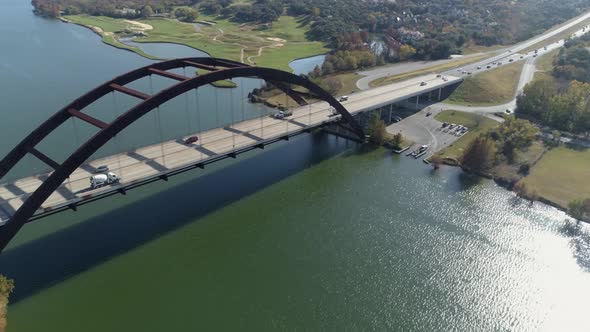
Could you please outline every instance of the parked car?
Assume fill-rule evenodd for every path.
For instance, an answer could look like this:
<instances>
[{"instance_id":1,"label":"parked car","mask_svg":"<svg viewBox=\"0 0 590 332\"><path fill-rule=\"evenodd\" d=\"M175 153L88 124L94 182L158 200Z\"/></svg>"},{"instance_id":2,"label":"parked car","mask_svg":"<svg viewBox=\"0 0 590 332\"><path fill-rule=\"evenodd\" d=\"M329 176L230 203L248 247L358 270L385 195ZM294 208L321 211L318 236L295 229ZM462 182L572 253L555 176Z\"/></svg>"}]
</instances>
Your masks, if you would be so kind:
<instances>
[{"instance_id":1,"label":"parked car","mask_svg":"<svg viewBox=\"0 0 590 332\"><path fill-rule=\"evenodd\" d=\"M508 114L511 114L512 113L512 109L508 108L504 111Z\"/></svg>"},{"instance_id":2,"label":"parked car","mask_svg":"<svg viewBox=\"0 0 590 332\"><path fill-rule=\"evenodd\" d=\"M396 122L398 122L402 120L402 118L398 116L394 116L392 119Z\"/></svg>"},{"instance_id":3,"label":"parked car","mask_svg":"<svg viewBox=\"0 0 590 332\"><path fill-rule=\"evenodd\" d=\"M185 144L193 144L197 142L198 141L198 137L196 136L192 136L185 139Z\"/></svg>"},{"instance_id":4,"label":"parked car","mask_svg":"<svg viewBox=\"0 0 590 332\"><path fill-rule=\"evenodd\" d=\"M431 113L433 112L427 112L426 115L427 117L433 114Z\"/></svg>"},{"instance_id":5,"label":"parked car","mask_svg":"<svg viewBox=\"0 0 590 332\"><path fill-rule=\"evenodd\" d=\"M444 122L441 127L444 128L448 126L450 124L448 122Z\"/></svg>"}]
</instances>

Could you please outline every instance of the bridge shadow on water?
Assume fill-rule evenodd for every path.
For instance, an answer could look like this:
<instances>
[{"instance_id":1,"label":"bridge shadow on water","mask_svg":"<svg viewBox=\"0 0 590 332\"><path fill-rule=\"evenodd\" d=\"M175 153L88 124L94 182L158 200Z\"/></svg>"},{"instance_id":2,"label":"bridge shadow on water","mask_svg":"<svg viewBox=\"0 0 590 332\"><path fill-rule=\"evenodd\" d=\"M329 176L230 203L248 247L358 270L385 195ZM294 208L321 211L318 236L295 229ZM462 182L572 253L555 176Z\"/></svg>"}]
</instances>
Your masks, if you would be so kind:
<instances>
[{"instance_id":1,"label":"bridge shadow on water","mask_svg":"<svg viewBox=\"0 0 590 332\"><path fill-rule=\"evenodd\" d=\"M16 281L15 291L11 299L12 303L20 301L36 293L159 237L242 198L258 191L348 149L356 147L356 143L322 133L307 135L296 137L291 142L270 147L265 151L240 160L213 172L178 184L171 188L102 215L94 217L80 223L8 250L0 255L0 272ZM42 219L36 222L48 222Z\"/></svg>"}]
</instances>

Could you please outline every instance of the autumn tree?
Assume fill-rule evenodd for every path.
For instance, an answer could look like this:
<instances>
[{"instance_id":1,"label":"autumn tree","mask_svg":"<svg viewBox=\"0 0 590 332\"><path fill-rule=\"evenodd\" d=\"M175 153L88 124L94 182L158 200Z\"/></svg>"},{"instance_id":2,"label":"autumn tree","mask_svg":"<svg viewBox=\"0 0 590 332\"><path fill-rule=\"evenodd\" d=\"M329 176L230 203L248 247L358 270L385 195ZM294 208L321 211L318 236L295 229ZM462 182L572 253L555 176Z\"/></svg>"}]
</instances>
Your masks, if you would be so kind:
<instances>
[{"instance_id":1,"label":"autumn tree","mask_svg":"<svg viewBox=\"0 0 590 332\"><path fill-rule=\"evenodd\" d=\"M463 168L473 172L481 172L489 170L493 165L495 159L496 147L493 141L486 136L480 135L470 142L470 143L465 150L461 158L461 164Z\"/></svg>"},{"instance_id":2,"label":"autumn tree","mask_svg":"<svg viewBox=\"0 0 590 332\"><path fill-rule=\"evenodd\" d=\"M374 112L372 116L367 129L367 132L370 137L370 141L376 144L381 145L384 143L387 135L385 123L381 118L378 112Z\"/></svg>"},{"instance_id":3,"label":"autumn tree","mask_svg":"<svg viewBox=\"0 0 590 332\"><path fill-rule=\"evenodd\" d=\"M412 58L415 54L416 53L416 49L413 47L409 45L402 45L399 49L398 54L400 62L401 61L405 61Z\"/></svg>"},{"instance_id":4,"label":"autumn tree","mask_svg":"<svg viewBox=\"0 0 590 332\"><path fill-rule=\"evenodd\" d=\"M502 154L507 157L509 161L513 161L516 151L524 149L531 145L539 129L526 120L509 117L498 127L490 132L490 137L496 141L499 149Z\"/></svg>"},{"instance_id":5,"label":"autumn tree","mask_svg":"<svg viewBox=\"0 0 590 332\"><path fill-rule=\"evenodd\" d=\"M9 296L12 291L14 287L13 280L5 278L4 276L0 275L0 332L4 332L6 328L7 323L6 319L6 315L8 300Z\"/></svg>"},{"instance_id":6,"label":"autumn tree","mask_svg":"<svg viewBox=\"0 0 590 332\"><path fill-rule=\"evenodd\" d=\"M389 144L391 144L394 148L399 149L400 149L402 144L403 144L403 137L401 133L397 133L393 135L392 135L389 140Z\"/></svg>"}]
</instances>

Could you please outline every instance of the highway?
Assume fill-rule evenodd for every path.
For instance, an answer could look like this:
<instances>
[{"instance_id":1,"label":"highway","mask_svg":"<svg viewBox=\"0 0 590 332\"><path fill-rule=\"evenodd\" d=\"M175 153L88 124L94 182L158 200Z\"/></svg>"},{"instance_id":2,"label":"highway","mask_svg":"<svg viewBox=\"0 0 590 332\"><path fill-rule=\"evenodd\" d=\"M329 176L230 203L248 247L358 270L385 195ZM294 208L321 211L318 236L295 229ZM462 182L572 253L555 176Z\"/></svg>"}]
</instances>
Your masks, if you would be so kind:
<instances>
[{"instance_id":1,"label":"highway","mask_svg":"<svg viewBox=\"0 0 590 332\"><path fill-rule=\"evenodd\" d=\"M540 35L507 48L488 52L490 57L472 64L459 68L446 71L442 74L448 75L461 76L465 77L471 75L475 75L482 72L496 68L501 61L500 66L511 62L509 60L518 61L533 57L534 52L526 52L520 55L520 52L532 46L556 35L586 20L590 19L590 11L566 23L562 26L548 31ZM452 59L446 59L442 60L401 63L373 70L362 71L357 74L365 76L357 81L357 87L362 90L368 89L370 82L379 78L392 75L397 75L427 68L454 61ZM563 46L563 39L558 42L547 45L547 50L539 49L539 56L541 54ZM588 32L590 29L581 29L572 34L572 37L577 37ZM464 57L471 57L478 54L471 54Z\"/></svg>"},{"instance_id":2,"label":"highway","mask_svg":"<svg viewBox=\"0 0 590 332\"><path fill-rule=\"evenodd\" d=\"M37 213L89 199L94 196L152 178L238 150L255 146L270 140L304 131L322 124L339 120L340 116L334 116L328 102L320 102L295 108L292 116L285 119L276 119L269 117L255 119L233 124L228 126L186 136L198 135L199 141L194 144L184 144L185 137L144 147L131 151L91 161L76 170L62 186L50 196ZM439 89L460 82L462 78L451 76L444 78L431 74L353 94L343 103L352 115L405 100L411 97ZM39 174L0 186L0 218L4 223L19 208L27 197L37 189L49 174ZM104 164L122 179L120 184L91 190L89 180L96 168Z\"/></svg>"}]
</instances>

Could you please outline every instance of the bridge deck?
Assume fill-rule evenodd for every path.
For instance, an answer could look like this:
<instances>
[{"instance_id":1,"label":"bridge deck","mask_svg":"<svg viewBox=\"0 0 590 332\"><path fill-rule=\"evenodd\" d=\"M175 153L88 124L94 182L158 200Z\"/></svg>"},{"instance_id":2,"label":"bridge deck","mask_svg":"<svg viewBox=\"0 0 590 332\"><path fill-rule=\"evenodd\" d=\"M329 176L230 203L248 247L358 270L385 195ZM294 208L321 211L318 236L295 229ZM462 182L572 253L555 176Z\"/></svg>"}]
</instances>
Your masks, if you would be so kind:
<instances>
[{"instance_id":1,"label":"bridge deck","mask_svg":"<svg viewBox=\"0 0 590 332\"><path fill-rule=\"evenodd\" d=\"M199 142L190 145L184 144L182 139L169 141L140 148L133 151L94 160L77 169L65 183L44 202L43 206L36 214L92 198L97 195L113 191L143 180L165 174L178 169L260 144L278 137L295 134L304 130L318 126L324 123L338 120L341 116L331 116L330 105L324 101L293 109L293 115L283 121L267 117L244 121L224 128L219 128L195 134L199 136ZM434 75L427 75L350 95L348 101L343 103L352 115L374 109L459 82L462 78L447 76L448 81L444 81ZM46 173L17 180L12 183L0 185L0 223L6 222L30 194L34 192L50 174ZM123 179L119 185L105 187L92 190L89 186L89 177L93 174L94 168L104 164ZM427 82L427 86L419 86L422 81Z\"/></svg>"}]
</instances>

